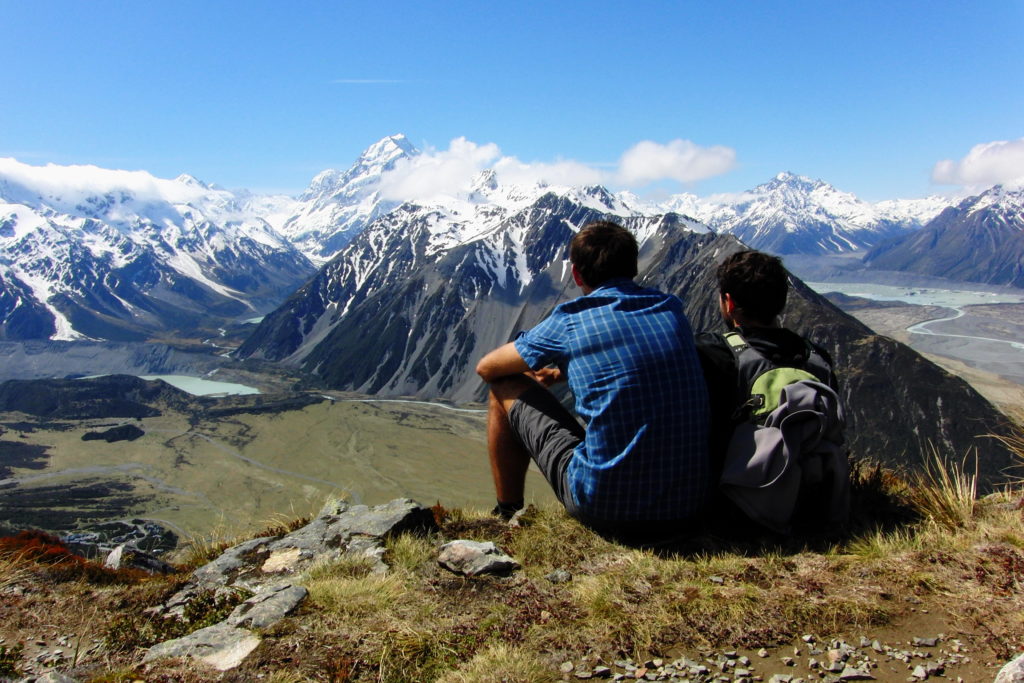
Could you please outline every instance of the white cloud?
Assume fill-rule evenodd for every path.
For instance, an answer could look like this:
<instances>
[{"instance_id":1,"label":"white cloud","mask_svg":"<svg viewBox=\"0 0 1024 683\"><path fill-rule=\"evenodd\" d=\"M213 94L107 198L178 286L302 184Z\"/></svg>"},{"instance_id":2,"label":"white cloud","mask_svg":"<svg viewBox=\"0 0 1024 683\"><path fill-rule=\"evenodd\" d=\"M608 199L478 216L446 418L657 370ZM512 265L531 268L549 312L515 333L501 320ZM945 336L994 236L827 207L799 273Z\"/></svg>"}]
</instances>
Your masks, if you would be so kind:
<instances>
[{"instance_id":1,"label":"white cloud","mask_svg":"<svg viewBox=\"0 0 1024 683\"><path fill-rule=\"evenodd\" d=\"M642 141L625 152L619 161L618 180L627 185L641 185L668 178L683 183L690 183L728 172L735 166L736 153L732 148L721 146L701 147L688 140L676 139L664 145L651 141Z\"/></svg>"},{"instance_id":2,"label":"white cloud","mask_svg":"<svg viewBox=\"0 0 1024 683\"><path fill-rule=\"evenodd\" d=\"M600 184L607 181L607 174L601 170L573 160L561 160L550 163L539 162L525 163L514 157L503 157L493 167L501 182L524 186L537 184L578 186Z\"/></svg>"},{"instance_id":3,"label":"white cloud","mask_svg":"<svg viewBox=\"0 0 1024 683\"><path fill-rule=\"evenodd\" d=\"M935 164L932 171L932 181L939 184L957 185L975 187L985 187L997 184L1017 185L1024 184L1024 138L1008 141L997 141L979 144L973 147L961 161L943 160Z\"/></svg>"},{"instance_id":4,"label":"white cloud","mask_svg":"<svg viewBox=\"0 0 1024 683\"><path fill-rule=\"evenodd\" d=\"M686 140L675 140L665 145L647 141L639 143L623 154L617 169L604 169L592 164L562 159L550 162L524 162L513 156L503 156L495 143L478 144L461 137L452 140L447 150L427 150L415 157L401 160L382 178L380 189L383 198L401 201L425 200L440 195L457 196L469 192L472 183L483 170L494 169L500 183L526 187L538 184L572 186L601 184L605 185L640 186L659 180L673 180L683 183L689 183L726 172L735 166L735 150L720 146L704 148Z\"/></svg>"},{"instance_id":5,"label":"white cloud","mask_svg":"<svg viewBox=\"0 0 1024 683\"><path fill-rule=\"evenodd\" d=\"M423 199L440 194L457 195L468 190L473 179L500 157L500 149L493 143L478 145L461 137L451 141L448 150L436 151L428 150L410 159L402 159L396 165L393 171L386 173L382 179L380 191L384 198L401 201Z\"/></svg>"}]
</instances>

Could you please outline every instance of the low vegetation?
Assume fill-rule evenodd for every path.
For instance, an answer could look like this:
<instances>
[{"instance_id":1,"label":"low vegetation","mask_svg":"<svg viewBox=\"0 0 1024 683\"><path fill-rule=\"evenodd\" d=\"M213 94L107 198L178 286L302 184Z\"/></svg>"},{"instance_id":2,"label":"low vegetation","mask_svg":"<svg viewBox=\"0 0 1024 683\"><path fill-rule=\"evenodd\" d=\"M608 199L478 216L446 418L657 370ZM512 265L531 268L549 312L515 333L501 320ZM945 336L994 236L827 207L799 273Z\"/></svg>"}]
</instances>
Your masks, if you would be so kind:
<instances>
[{"instance_id":1,"label":"low vegetation","mask_svg":"<svg viewBox=\"0 0 1024 683\"><path fill-rule=\"evenodd\" d=\"M391 571L375 574L372 563L350 559L314 565L299 580L311 593L299 612L263 633L263 643L238 669L222 675L185 660L141 665L146 646L217 621L241 598L211 595L176 622L156 624L146 617L145 607L160 603L180 585L181 578L102 571L91 563L62 557L50 538L0 544L0 675L19 675L51 633L72 636L54 666L84 681L201 681L205 680L326 681L562 681L562 662L598 662L700 653L719 648L748 651L789 646L808 633L822 639L888 632L909 640L918 633L900 629L929 628L962 641L976 660L957 674L968 680L991 680L993 663L1005 661L1024 647L1024 487L1019 483L977 500L971 473L936 458L925 474L905 480L879 467L860 466L855 470L854 515L848 534L788 539L708 533L679 547L631 549L593 534L555 508L530 509L518 526L509 526L479 510L434 508L440 531L428 537L400 536L389 540L385 559ZM456 538L494 541L523 565L512 576L464 578L436 566L438 544ZM225 541L195 544L181 559L192 567L215 554ZM293 529L295 523L279 522L273 530Z\"/></svg>"}]
</instances>

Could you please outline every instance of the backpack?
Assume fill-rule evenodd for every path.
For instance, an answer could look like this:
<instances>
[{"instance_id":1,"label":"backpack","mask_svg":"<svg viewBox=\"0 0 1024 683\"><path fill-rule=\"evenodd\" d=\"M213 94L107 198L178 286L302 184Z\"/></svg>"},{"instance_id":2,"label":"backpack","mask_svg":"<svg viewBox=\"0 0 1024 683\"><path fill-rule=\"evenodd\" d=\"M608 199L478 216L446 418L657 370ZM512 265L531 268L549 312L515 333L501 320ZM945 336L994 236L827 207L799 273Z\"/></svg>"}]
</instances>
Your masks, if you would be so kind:
<instances>
[{"instance_id":1,"label":"backpack","mask_svg":"<svg viewBox=\"0 0 1024 683\"><path fill-rule=\"evenodd\" d=\"M766 417L778 407L781 392L786 386L803 380L828 384L832 373L831 363L805 339L803 348L791 355L778 353L769 358L750 345L739 332L734 331L723 335L735 359L738 374L736 410L733 415L733 421L749 420L762 425Z\"/></svg>"},{"instance_id":2,"label":"backpack","mask_svg":"<svg viewBox=\"0 0 1024 683\"><path fill-rule=\"evenodd\" d=\"M737 369L737 408L733 417L735 426L726 454L720 485L721 491L752 520L779 533L789 533L795 520L835 526L845 523L849 510L849 468L843 443L844 418L837 393L828 383L832 376L831 365L821 352L808 343L794 355L767 357L749 344L739 332L730 332L725 338L735 358Z\"/></svg>"}]
</instances>

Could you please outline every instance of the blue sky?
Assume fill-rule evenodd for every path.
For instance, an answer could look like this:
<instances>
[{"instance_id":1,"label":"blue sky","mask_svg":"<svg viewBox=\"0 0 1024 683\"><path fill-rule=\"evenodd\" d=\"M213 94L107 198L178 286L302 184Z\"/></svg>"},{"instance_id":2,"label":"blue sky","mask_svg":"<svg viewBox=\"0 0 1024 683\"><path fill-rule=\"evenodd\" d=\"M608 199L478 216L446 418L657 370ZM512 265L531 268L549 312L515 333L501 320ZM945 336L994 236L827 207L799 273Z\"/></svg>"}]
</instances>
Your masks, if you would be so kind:
<instances>
[{"instance_id":1,"label":"blue sky","mask_svg":"<svg viewBox=\"0 0 1024 683\"><path fill-rule=\"evenodd\" d=\"M523 2L519 3L445 2L30 2L0 0L2 95L0 99L0 154L28 163L91 164L109 168L142 169L165 178L185 172L226 187L297 193L323 168L346 168L371 142L402 131L420 148L444 150L459 137L526 164L572 162L605 173L607 184L647 193L690 191L701 195L745 190L784 170L822 179L870 200L920 196L1015 173L1024 177L1024 2ZM665 169L661 180L625 170L623 156L645 141L652 144L632 162Z\"/></svg>"}]
</instances>

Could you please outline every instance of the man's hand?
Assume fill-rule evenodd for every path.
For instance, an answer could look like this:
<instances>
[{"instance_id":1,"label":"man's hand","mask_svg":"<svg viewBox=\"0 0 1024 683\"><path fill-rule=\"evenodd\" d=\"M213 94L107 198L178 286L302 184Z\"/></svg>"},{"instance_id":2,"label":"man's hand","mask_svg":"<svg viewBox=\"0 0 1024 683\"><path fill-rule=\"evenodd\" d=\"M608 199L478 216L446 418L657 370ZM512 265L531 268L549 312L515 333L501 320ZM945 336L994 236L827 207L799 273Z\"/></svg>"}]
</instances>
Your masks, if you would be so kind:
<instances>
[{"instance_id":1,"label":"man's hand","mask_svg":"<svg viewBox=\"0 0 1024 683\"><path fill-rule=\"evenodd\" d=\"M560 369L556 367L546 367L538 370L525 373L547 388L548 387L566 380L566 378Z\"/></svg>"}]
</instances>

